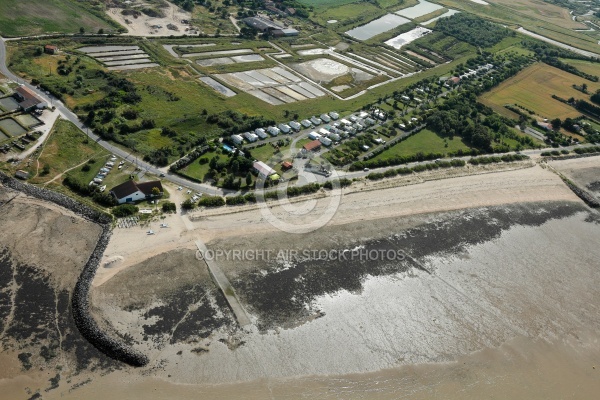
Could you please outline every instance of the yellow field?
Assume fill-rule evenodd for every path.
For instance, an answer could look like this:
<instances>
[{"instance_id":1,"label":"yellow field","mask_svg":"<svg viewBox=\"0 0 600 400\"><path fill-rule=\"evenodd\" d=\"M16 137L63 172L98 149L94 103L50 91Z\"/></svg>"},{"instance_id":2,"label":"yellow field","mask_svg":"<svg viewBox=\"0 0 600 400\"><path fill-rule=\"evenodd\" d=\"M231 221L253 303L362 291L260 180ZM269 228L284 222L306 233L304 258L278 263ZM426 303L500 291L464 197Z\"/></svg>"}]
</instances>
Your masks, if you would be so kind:
<instances>
[{"instance_id":1,"label":"yellow field","mask_svg":"<svg viewBox=\"0 0 600 400\"><path fill-rule=\"evenodd\" d=\"M569 14L569 10L565 8L550 4L541 0L488 0L488 2L499 4L510 8L522 14L547 22L555 24L568 29L586 29L585 25L579 22L573 20Z\"/></svg>"},{"instance_id":2,"label":"yellow field","mask_svg":"<svg viewBox=\"0 0 600 400\"><path fill-rule=\"evenodd\" d=\"M588 99L586 95L572 88L573 84L580 85L585 82L588 86L588 90L591 94L600 88L600 83L592 82L542 63L537 63L527 68L512 78L506 81L491 91L480 96L480 101L489 106L497 112L508 117L515 117L512 113L503 106L507 104L517 104L535 112L538 116L551 119L556 118L577 117L580 113L572 107L552 98L553 94L566 99L573 97L577 99Z\"/></svg>"}]
</instances>

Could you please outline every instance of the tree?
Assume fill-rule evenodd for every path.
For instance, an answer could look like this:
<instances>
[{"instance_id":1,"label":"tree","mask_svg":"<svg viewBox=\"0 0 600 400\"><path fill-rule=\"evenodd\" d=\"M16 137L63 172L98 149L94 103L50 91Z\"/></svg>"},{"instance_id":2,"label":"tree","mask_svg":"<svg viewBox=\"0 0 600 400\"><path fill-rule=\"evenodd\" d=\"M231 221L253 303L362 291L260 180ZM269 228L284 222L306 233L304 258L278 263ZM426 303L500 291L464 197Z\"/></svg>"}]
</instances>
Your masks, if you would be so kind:
<instances>
[{"instance_id":1,"label":"tree","mask_svg":"<svg viewBox=\"0 0 600 400\"><path fill-rule=\"evenodd\" d=\"M100 28L97 33L102 35L103 33L104 35L104 30L101 28Z\"/></svg>"},{"instance_id":2,"label":"tree","mask_svg":"<svg viewBox=\"0 0 600 400\"><path fill-rule=\"evenodd\" d=\"M234 160L232 164L231 170L234 175L238 175L240 170L240 165L238 160Z\"/></svg>"},{"instance_id":3,"label":"tree","mask_svg":"<svg viewBox=\"0 0 600 400\"><path fill-rule=\"evenodd\" d=\"M196 205L195 203L190 200L192 199L186 199L182 204L182 208L186 210L190 210L194 208Z\"/></svg>"},{"instance_id":4,"label":"tree","mask_svg":"<svg viewBox=\"0 0 600 400\"><path fill-rule=\"evenodd\" d=\"M156 197L159 196L160 196L161 192L159 188L157 187L153 187L151 190L152 196Z\"/></svg>"},{"instance_id":5,"label":"tree","mask_svg":"<svg viewBox=\"0 0 600 400\"><path fill-rule=\"evenodd\" d=\"M171 202L166 202L162 204L162 210L163 212L172 213L176 212L176 204Z\"/></svg>"},{"instance_id":6,"label":"tree","mask_svg":"<svg viewBox=\"0 0 600 400\"><path fill-rule=\"evenodd\" d=\"M46 163L43 167L42 171L42 175L48 175L50 171L50 166L47 164Z\"/></svg>"},{"instance_id":7,"label":"tree","mask_svg":"<svg viewBox=\"0 0 600 400\"><path fill-rule=\"evenodd\" d=\"M562 120L561 122L560 118L556 118L551 121L551 124L554 130L559 130L562 124Z\"/></svg>"},{"instance_id":8,"label":"tree","mask_svg":"<svg viewBox=\"0 0 600 400\"><path fill-rule=\"evenodd\" d=\"M586 83L584 83L581 85L582 91L582 92L587 93L587 91L588 87Z\"/></svg>"},{"instance_id":9,"label":"tree","mask_svg":"<svg viewBox=\"0 0 600 400\"><path fill-rule=\"evenodd\" d=\"M252 174L249 172L248 172L245 179L246 185L246 186L250 186L252 182Z\"/></svg>"},{"instance_id":10,"label":"tree","mask_svg":"<svg viewBox=\"0 0 600 400\"><path fill-rule=\"evenodd\" d=\"M80 34L84 34L85 33L85 29L84 27L80 27L79 30Z\"/></svg>"},{"instance_id":11,"label":"tree","mask_svg":"<svg viewBox=\"0 0 600 400\"><path fill-rule=\"evenodd\" d=\"M115 217L120 218L130 216L135 214L139 211L138 207L131 204L122 204L112 209L112 213Z\"/></svg>"}]
</instances>

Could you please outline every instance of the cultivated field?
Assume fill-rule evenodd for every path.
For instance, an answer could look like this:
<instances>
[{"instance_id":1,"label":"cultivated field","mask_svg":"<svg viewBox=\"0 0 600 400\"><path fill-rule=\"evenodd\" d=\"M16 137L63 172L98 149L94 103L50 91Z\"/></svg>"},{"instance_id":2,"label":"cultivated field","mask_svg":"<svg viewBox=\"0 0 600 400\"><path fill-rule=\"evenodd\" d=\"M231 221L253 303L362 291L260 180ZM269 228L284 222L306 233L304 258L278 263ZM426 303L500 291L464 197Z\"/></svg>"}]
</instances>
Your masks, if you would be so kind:
<instances>
[{"instance_id":1,"label":"cultivated field","mask_svg":"<svg viewBox=\"0 0 600 400\"><path fill-rule=\"evenodd\" d=\"M600 84L584 80L584 79L545 64L538 63L527 68L514 77L504 82L491 91L480 96L481 101L503 115L512 116L503 105L510 104L516 104L531 110L540 116L551 119L558 118L576 117L582 114L570 106L552 98L553 94L566 99L573 97L577 99L587 98L584 94L572 88L573 84L580 85L586 82L591 93L600 88Z\"/></svg>"}]
</instances>

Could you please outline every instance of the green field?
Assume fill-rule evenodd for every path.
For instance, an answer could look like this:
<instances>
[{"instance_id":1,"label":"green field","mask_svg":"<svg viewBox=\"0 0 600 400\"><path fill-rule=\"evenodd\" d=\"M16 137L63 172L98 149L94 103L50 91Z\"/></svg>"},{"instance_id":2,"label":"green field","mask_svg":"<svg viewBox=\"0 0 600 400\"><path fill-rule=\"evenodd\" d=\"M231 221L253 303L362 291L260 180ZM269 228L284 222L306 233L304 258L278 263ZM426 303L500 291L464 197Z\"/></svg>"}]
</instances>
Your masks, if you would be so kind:
<instances>
[{"instance_id":1,"label":"green field","mask_svg":"<svg viewBox=\"0 0 600 400\"><path fill-rule=\"evenodd\" d=\"M316 8L322 8L337 7L353 3L359 2L361 0L299 0L300 3L308 6L312 6Z\"/></svg>"},{"instance_id":2,"label":"green field","mask_svg":"<svg viewBox=\"0 0 600 400\"><path fill-rule=\"evenodd\" d=\"M401 156L411 156L420 153L426 154L431 153L451 153L460 150L467 151L471 148L458 137L454 137L454 139L444 138L441 137L431 130L424 129L407 139L391 147L380 154L373 158L373 160L385 160Z\"/></svg>"},{"instance_id":3,"label":"green field","mask_svg":"<svg viewBox=\"0 0 600 400\"><path fill-rule=\"evenodd\" d=\"M99 16L103 16L103 4L97 9L90 5L84 6L75 1L67 0L1 0L0 5L0 35L10 37L10 36L33 35L47 33L78 33L81 26L88 32L96 33L100 29L114 29L111 24Z\"/></svg>"},{"instance_id":4,"label":"green field","mask_svg":"<svg viewBox=\"0 0 600 400\"><path fill-rule=\"evenodd\" d=\"M560 60L574 67L583 72L591 75L600 76L600 63L574 59L562 59Z\"/></svg>"},{"instance_id":5,"label":"green field","mask_svg":"<svg viewBox=\"0 0 600 400\"><path fill-rule=\"evenodd\" d=\"M59 174L84 162L91 158L104 160L109 153L96 143L90 140L74 125L68 121L59 119L54 126L46 143L38 159L40 172L36 177L37 169L37 163L32 163L29 168L30 176L32 176L31 183L44 183L54 178ZM45 165L49 165L49 173L45 175L41 174L42 170ZM103 162L99 160L98 165Z\"/></svg>"},{"instance_id":6,"label":"green field","mask_svg":"<svg viewBox=\"0 0 600 400\"><path fill-rule=\"evenodd\" d=\"M569 117L573 118L582 114L570 106L552 98L553 94L566 99L573 97L577 100L588 97L571 86L574 84L579 85L585 82L591 94L600 88L600 84L592 82L542 63L537 63L527 68L490 91L480 96L480 101L489 106L497 112L510 117L504 105L509 104L515 104L533 111L538 116L550 119L557 118L563 119Z\"/></svg>"}]
</instances>

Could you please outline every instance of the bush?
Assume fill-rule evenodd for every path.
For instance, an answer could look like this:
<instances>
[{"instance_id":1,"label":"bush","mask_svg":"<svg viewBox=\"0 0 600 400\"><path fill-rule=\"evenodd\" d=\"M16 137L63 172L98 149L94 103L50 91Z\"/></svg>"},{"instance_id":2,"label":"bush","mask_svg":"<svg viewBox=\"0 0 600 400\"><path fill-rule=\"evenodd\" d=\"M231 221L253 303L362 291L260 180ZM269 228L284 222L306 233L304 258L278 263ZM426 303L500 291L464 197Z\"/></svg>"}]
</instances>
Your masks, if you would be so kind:
<instances>
[{"instance_id":1,"label":"bush","mask_svg":"<svg viewBox=\"0 0 600 400\"><path fill-rule=\"evenodd\" d=\"M192 199L186 199L182 204L182 209L189 210L194 209L196 205L195 203L190 200Z\"/></svg>"},{"instance_id":2,"label":"bush","mask_svg":"<svg viewBox=\"0 0 600 400\"><path fill-rule=\"evenodd\" d=\"M129 204L122 204L112 209L112 213L115 217L120 218L127 217L135 214L139 211L139 207Z\"/></svg>"},{"instance_id":3,"label":"bush","mask_svg":"<svg viewBox=\"0 0 600 400\"><path fill-rule=\"evenodd\" d=\"M81 171L86 172L90 171L91 168L89 164L85 164L81 169Z\"/></svg>"},{"instance_id":4,"label":"bush","mask_svg":"<svg viewBox=\"0 0 600 400\"><path fill-rule=\"evenodd\" d=\"M225 200L223 197L219 196L203 196L198 203L199 206L210 207L220 207L224 205L225 205Z\"/></svg>"},{"instance_id":5,"label":"bush","mask_svg":"<svg viewBox=\"0 0 600 400\"><path fill-rule=\"evenodd\" d=\"M166 202L162 204L162 211L168 213L175 213L176 211L176 204L171 202Z\"/></svg>"},{"instance_id":6,"label":"bush","mask_svg":"<svg viewBox=\"0 0 600 400\"><path fill-rule=\"evenodd\" d=\"M244 196L240 195L238 196L226 197L225 200L227 205L240 205L246 203L246 199Z\"/></svg>"}]
</instances>

